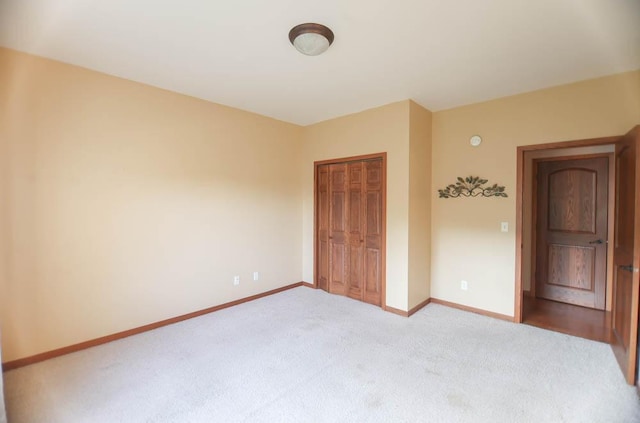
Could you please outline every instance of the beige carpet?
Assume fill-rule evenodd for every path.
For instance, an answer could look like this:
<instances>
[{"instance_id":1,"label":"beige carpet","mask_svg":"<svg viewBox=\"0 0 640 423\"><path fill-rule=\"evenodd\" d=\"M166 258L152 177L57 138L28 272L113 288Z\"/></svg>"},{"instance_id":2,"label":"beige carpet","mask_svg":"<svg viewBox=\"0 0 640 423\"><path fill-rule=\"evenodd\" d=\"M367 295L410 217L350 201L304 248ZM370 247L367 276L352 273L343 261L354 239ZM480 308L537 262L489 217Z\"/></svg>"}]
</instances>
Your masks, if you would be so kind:
<instances>
[{"instance_id":1,"label":"beige carpet","mask_svg":"<svg viewBox=\"0 0 640 423\"><path fill-rule=\"evenodd\" d=\"M635 388L625 384L609 346L524 325L517 325L432 304L407 319L355 301L303 287L109 344L6 373L5 386L9 423L40 422L395 422L640 422L640 404Z\"/></svg>"}]
</instances>

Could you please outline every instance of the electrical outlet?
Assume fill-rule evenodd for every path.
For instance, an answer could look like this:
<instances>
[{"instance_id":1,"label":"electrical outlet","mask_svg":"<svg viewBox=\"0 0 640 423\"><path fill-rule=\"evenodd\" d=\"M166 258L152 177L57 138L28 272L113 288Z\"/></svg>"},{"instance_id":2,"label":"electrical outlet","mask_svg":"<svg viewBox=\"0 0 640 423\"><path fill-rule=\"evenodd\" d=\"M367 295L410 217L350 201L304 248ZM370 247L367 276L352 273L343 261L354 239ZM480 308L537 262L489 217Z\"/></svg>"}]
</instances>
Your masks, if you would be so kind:
<instances>
[{"instance_id":1,"label":"electrical outlet","mask_svg":"<svg viewBox=\"0 0 640 423\"><path fill-rule=\"evenodd\" d=\"M258 281L259 279L259 272L255 271L257 272L253 272L253 279L254 281Z\"/></svg>"},{"instance_id":2,"label":"electrical outlet","mask_svg":"<svg viewBox=\"0 0 640 423\"><path fill-rule=\"evenodd\" d=\"M465 280L461 280L461 284L460 286L461 290L468 290L468 282Z\"/></svg>"},{"instance_id":3,"label":"electrical outlet","mask_svg":"<svg viewBox=\"0 0 640 423\"><path fill-rule=\"evenodd\" d=\"M238 285L240 284L240 276L234 276L233 280L233 284L237 286Z\"/></svg>"}]
</instances>

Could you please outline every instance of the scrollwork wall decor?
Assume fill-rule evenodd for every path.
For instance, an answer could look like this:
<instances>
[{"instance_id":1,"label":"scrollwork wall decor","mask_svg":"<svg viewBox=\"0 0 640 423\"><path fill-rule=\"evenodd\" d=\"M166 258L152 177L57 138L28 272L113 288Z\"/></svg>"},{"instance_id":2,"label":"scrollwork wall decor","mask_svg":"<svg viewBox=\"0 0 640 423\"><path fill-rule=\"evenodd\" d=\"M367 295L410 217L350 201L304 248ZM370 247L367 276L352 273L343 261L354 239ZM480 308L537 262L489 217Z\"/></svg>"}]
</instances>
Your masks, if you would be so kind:
<instances>
[{"instance_id":1,"label":"scrollwork wall decor","mask_svg":"<svg viewBox=\"0 0 640 423\"><path fill-rule=\"evenodd\" d=\"M463 196L464 197L476 197L480 196L485 197L509 197L505 192L505 187L494 184L490 186L483 186L489 181L476 176L469 176L465 178L458 177L456 183L448 185L445 189L439 189L439 198L455 198Z\"/></svg>"}]
</instances>

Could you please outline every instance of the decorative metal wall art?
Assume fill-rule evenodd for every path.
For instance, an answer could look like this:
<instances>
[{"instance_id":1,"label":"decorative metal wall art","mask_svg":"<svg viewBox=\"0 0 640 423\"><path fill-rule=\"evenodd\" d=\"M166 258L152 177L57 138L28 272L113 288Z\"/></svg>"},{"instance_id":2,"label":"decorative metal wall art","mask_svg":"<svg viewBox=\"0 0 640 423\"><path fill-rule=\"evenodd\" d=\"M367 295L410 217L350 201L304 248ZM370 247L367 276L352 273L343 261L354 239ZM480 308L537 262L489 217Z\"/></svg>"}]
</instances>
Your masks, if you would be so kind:
<instances>
[{"instance_id":1,"label":"decorative metal wall art","mask_svg":"<svg viewBox=\"0 0 640 423\"><path fill-rule=\"evenodd\" d=\"M476 176L469 176L465 178L458 177L456 183L448 185L445 189L439 189L439 198L456 198L461 196L466 197L475 197L479 196L488 197L508 197L505 192L505 187L494 184L491 186L482 186L489 181Z\"/></svg>"}]
</instances>

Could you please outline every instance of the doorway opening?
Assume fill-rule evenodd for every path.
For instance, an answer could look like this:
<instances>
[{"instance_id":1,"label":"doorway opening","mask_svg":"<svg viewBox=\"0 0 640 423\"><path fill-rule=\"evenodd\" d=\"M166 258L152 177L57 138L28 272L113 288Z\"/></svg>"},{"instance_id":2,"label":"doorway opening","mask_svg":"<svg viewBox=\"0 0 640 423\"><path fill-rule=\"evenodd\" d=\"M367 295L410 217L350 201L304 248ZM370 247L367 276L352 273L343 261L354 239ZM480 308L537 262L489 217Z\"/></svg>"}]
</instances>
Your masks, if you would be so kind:
<instances>
[{"instance_id":1,"label":"doorway opening","mask_svg":"<svg viewBox=\"0 0 640 423\"><path fill-rule=\"evenodd\" d=\"M525 152L525 166L526 180L523 199L525 228L523 242L526 252L523 262L526 271L523 280L524 308L521 322L602 342L609 342L610 330L606 313L611 311L611 262L613 254L613 243L608 241L613 231L615 163L614 158L615 144Z\"/></svg>"},{"instance_id":2,"label":"doorway opening","mask_svg":"<svg viewBox=\"0 0 640 423\"><path fill-rule=\"evenodd\" d=\"M640 299L640 210L636 207L640 200L640 124L621 136L517 147L516 225L516 264L514 320L518 323L528 323L548 329L609 343L628 384L634 384L637 377L636 370L640 365L638 350L638 315Z\"/></svg>"}]
</instances>

